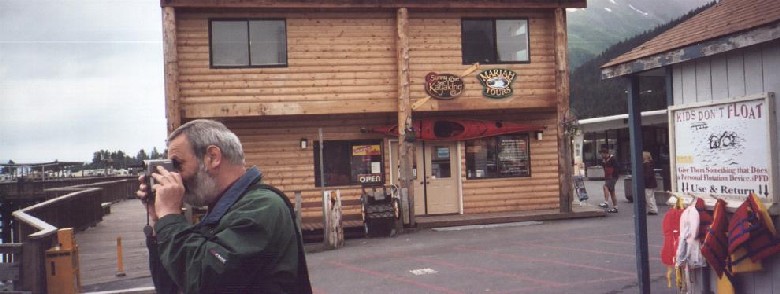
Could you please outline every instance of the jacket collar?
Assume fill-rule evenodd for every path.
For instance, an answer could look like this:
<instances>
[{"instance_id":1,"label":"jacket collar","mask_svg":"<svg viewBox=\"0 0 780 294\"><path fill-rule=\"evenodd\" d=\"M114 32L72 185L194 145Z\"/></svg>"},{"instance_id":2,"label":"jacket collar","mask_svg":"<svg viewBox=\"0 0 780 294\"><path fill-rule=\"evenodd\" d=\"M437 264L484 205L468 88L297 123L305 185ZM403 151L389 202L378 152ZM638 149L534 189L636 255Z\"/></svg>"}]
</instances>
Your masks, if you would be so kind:
<instances>
[{"instance_id":1,"label":"jacket collar","mask_svg":"<svg viewBox=\"0 0 780 294\"><path fill-rule=\"evenodd\" d=\"M230 207L238 201L247 189L252 185L260 181L263 175L255 165L246 171L242 176L227 189L219 200L198 225L200 226L207 225L212 225L218 223L222 217L226 214Z\"/></svg>"}]
</instances>

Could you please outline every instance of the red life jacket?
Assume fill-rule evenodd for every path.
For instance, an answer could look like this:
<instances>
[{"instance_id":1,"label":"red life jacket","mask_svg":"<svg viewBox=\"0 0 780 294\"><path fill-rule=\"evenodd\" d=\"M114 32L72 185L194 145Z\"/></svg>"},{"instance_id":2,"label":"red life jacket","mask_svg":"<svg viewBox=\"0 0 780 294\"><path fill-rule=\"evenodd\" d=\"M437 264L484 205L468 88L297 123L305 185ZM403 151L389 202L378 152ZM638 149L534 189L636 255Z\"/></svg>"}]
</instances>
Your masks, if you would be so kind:
<instances>
[{"instance_id":1,"label":"red life jacket","mask_svg":"<svg viewBox=\"0 0 780 294\"><path fill-rule=\"evenodd\" d=\"M728 272L727 264L729 264L728 243L727 233L728 231L728 224L726 207L726 203L723 199L718 199L713 210L712 223L707 230L702 246L701 253L708 263L715 271L719 277Z\"/></svg>"},{"instance_id":2,"label":"red life jacket","mask_svg":"<svg viewBox=\"0 0 780 294\"><path fill-rule=\"evenodd\" d=\"M740 247L745 249L745 255L736 257L732 264L736 264L749 257L753 262L758 262L768 257L780 252L780 239L777 238L773 223L761 201L755 194L751 194L747 199L736 211L729 225L729 245L728 249L730 254L735 253Z\"/></svg>"},{"instance_id":3,"label":"red life jacket","mask_svg":"<svg viewBox=\"0 0 780 294\"><path fill-rule=\"evenodd\" d=\"M713 221L713 216L706 208L704 200L700 198L696 198L695 207L699 213L699 226L697 234L696 239L702 241L704 240L708 230Z\"/></svg>"},{"instance_id":4,"label":"red life jacket","mask_svg":"<svg viewBox=\"0 0 780 294\"><path fill-rule=\"evenodd\" d=\"M680 219L683 211L684 210L676 206L667 211L662 222L662 227L664 239L662 248L660 253L662 263L668 266L674 266L675 262L674 260L679 241L680 231Z\"/></svg>"}]
</instances>

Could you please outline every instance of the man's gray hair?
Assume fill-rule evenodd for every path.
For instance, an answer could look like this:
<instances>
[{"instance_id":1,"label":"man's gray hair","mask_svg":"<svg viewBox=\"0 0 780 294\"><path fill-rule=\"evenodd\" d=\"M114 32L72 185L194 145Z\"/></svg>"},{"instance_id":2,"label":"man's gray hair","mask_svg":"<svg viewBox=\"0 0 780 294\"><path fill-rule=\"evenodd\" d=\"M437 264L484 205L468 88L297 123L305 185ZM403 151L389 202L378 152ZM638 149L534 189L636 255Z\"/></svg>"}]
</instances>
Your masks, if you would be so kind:
<instances>
[{"instance_id":1,"label":"man's gray hair","mask_svg":"<svg viewBox=\"0 0 780 294\"><path fill-rule=\"evenodd\" d=\"M220 148L222 155L229 163L239 165L244 165L245 161L241 143L237 136L232 132L223 124L216 121L204 119L198 119L185 123L171 133L168 138L168 143L180 135L185 135L191 146L193 152L200 162L210 144Z\"/></svg>"}]
</instances>

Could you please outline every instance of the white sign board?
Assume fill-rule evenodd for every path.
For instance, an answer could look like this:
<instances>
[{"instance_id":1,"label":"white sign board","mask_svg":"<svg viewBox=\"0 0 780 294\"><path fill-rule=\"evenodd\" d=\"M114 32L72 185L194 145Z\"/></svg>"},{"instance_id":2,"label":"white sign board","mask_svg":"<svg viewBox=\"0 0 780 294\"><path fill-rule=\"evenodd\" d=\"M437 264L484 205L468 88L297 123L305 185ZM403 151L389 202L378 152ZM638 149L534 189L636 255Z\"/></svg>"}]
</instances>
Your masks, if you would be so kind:
<instances>
[{"instance_id":1,"label":"white sign board","mask_svg":"<svg viewBox=\"0 0 780 294\"><path fill-rule=\"evenodd\" d=\"M671 107L669 114L672 156L672 182L673 192L701 197L711 205L718 198L727 200L729 207L735 207L741 204L750 193L754 193L766 203L774 202L774 165L776 158L774 150L775 115L774 96L771 92L762 95L730 100L715 101L704 104L686 105Z\"/></svg>"}]
</instances>

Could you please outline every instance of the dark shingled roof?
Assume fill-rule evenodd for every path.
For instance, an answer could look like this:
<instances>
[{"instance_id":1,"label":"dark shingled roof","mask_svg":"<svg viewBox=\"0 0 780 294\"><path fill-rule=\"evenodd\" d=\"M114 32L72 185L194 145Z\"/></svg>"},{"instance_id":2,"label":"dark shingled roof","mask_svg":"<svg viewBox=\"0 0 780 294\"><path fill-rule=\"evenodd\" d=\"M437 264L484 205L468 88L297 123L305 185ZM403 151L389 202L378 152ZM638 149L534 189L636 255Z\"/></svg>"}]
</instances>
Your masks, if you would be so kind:
<instances>
[{"instance_id":1,"label":"dark shingled roof","mask_svg":"<svg viewBox=\"0 0 780 294\"><path fill-rule=\"evenodd\" d=\"M647 57L706 41L712 39L725 36L776 22L780 19L780 0L721 0L720 2L639 46L629 52L615 58L603 65L601 68L605 68Z\"/></svg>"}]
</instances>

